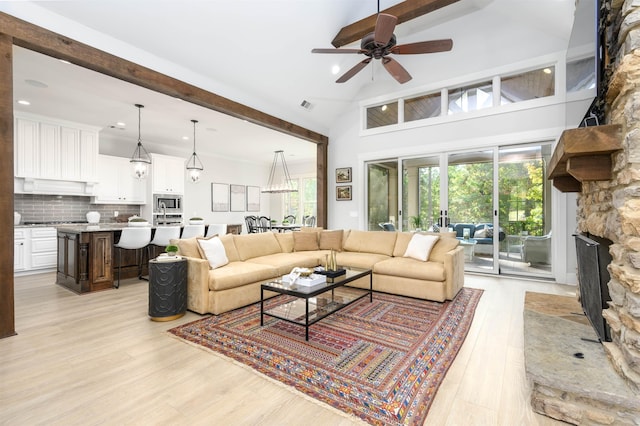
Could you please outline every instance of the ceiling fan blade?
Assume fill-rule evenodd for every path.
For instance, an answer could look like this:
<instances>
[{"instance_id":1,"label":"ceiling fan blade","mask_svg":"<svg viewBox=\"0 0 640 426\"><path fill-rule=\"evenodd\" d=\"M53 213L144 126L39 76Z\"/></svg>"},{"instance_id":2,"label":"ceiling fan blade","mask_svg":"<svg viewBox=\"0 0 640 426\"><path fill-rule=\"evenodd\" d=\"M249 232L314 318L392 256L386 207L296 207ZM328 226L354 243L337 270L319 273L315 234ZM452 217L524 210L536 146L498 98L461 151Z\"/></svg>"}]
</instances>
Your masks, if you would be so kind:
<instances>
[{"instance_id":1,"label":"ceiling fan blade","mask_svg":"<svg viewBox=\"0 0 640 426\"><path fill-rule=\"evenodd\" d=\"M439 40L435 40L420 42L398 45L391 49L391 53L398 54L413 54L434 53L438 52L449 51L452 49L453 43L451 39L443 39Z\"/></svg>"},{"instance_id":2,"label":"ceiling fan blade","mask_svg":"<svg viewBox=\"0 0 640 426\"><path fill-rule=\"evenodd\" d=\"M364 51L360 49L346 49L324 48L315 48L310 52L315 53L321 53L326 54L324 53L333 54L342 54L349 53L347 54L359 53L363 53Z\"/></svg>"},{"instance_id":3,"label":"ceiling fan blade","mask_svg":"<svg viewBox=\"0 0 640 426\"><path fill-rule=\"evenodd\" d=\"M367 58L357 64L340 77L336 82L337 83L343 83L347 81L351 78L366 66L370 61L371 63L372 58Z\"/></svg>"},{"instance_id":4,"label":"ceiling fan blade","mask_svg":"<svg viewBox=\"0 0 640 426\"><path fill-rule=\"evenodd\" d=\"M391 58L383 57L382 60L383 65L385 68L399 83L404 84L412 79L411 75L407 72L405 68L401 66L398 62Z\"/></svg>"},{"instance_id":5,"label":"ceiling fan blade","mask_svg":"<svg viewBox=\"0 0 640 426\"><path fill-rule=\"evenodd\" d=\"M389 42L393 34L397 21L397 17L387 14L382 13L378 15L374 32L374 41L376 45L381 46L386 46Z\"/></svg>"}]
</instances>

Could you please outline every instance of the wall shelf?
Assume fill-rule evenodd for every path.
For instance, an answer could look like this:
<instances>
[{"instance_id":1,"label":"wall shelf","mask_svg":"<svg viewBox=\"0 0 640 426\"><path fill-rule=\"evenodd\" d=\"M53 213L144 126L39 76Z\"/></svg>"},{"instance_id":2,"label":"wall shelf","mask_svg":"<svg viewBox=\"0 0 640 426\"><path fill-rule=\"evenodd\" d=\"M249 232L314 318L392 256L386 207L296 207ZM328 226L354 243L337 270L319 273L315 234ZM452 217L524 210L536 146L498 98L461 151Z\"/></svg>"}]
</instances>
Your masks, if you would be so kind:
<instances>
[{"instance_id":1,"label":"wall shelf","mask_svg":"<svg viewBox=\"0 0 640 426\"><path fill-rule=\"evenodd\" d=\"M564 130L553 154L549 166L548 179L553 180L553 186L563 192L579 192L581 188L581 182L588 181L610 180L612 176L612 154L622 149L621 132L621 126L614 124Z\"/></svg>"}]
</instances>

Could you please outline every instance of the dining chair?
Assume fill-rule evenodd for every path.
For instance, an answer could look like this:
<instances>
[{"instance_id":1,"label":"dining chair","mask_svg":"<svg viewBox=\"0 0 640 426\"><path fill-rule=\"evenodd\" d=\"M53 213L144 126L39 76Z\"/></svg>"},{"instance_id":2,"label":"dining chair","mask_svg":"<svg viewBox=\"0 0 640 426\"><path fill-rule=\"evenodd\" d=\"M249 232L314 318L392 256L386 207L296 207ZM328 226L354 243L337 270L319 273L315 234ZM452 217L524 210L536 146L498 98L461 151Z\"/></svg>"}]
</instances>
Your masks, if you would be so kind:
<instances>
[{"instance_id":1,"label":"dining chair","mask_svg":"<svg viewBox=\"0 0 640 426\"><path fill-rule=\"evenodd\" d=\"M151 241L151 227L133 227L131 228L123 228L119 240L113 245L118 254L118 271L116 283L114 287L119 289L120 283L121 270L122 262L122 250L136 250L136 256L139 250L147 247ZM144 251L140 253L140 257L138 263L138 279L142 279L142 268L144 257Z\"/></svg>"},{"instance_id":2,"label":"dining chair","mask_svg":"<svg viewBox=\"0 0 640 426\"><path fill-rule=\"evenodd\" d=\"M180 239L185 239L195 237L205 237L205 224L200 225L185 225L182 231Z\"/></svg>"},{"instance_id":3,"label":"dining chair","mask_svg":"<svg viewBox=\"0 0 640 426\"><path fill-rule=\"evenodd\" d=\"M258 226L259 232L267 232L271 231L271 221L269 217L265 216L260 216L258 219Z\"/></svg>"},{"instance_id":4,"label":"dining chair","mask_svg":"<svg viewBox=\"0 0 640 426\"><path fill-rule=\"evenodd\" d=\"M305 218L303 220L303 225L307 227L315 227L316 221L316 217L314 216L305 216Z\"/></svg>"},{"instance_id":5,"label":"dining chair","mask_svg":"<svg viewBox=\"0 0 640 426\"><path fill-rule=\"evenodd\" d=\"M296 224L296 217L293 215L288 215L284 217L283 222L286 221L288 221L290 225Z\"/></svg>"},{"instance_id":6,"label":"dining chair","mask_svg":"<svg viewBox=\"0 0 640 426\"><path fill-rule=\"evenodd\" d=\"M257 216L248 215L250 216L245 216L245 221L248 233L254 233L258 232L257 226L258 226L257 220Z\"/></svg>"},{"instance_id":7,"label":"dining chair","mask_svg":"<svg viewBox=\"0 0 640 426\"><path fill-rule=\"evenodd\" d=\"M227 232L227 224L209 224L207 229L206 236L207 238L211 237L215 235L221 236L226 234Z\"/></svg>"}]
</instances>

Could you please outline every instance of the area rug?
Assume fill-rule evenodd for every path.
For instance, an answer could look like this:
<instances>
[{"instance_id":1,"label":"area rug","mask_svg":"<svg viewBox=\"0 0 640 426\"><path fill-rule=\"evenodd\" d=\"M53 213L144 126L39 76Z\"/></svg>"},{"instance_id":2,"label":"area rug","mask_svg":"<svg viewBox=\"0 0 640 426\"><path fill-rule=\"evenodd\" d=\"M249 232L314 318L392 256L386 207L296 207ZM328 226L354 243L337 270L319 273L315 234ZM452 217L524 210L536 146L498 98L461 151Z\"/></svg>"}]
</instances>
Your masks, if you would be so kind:
<instances>
[{"instance_id":1,"label":"area rug","mask_svg":"<svg viewBox=\"0 0 640 426\"><path fill-rule=\"evenodd\" d=\"M453 300L442 303L426 301L379 293L374 293L372 302L364 298L311 326L309 332L309 341L305 341L304 327L265 316L265 326L260 327L260 303L217 316L213 316L171 329L170 333L197 345L225 355L329 405L375 425L422 425L440 384L458 352L469 330L482 290L463 288ZM288 296L279 296L265 302L265 309L283 303Z\"/></svg>"}]
</instances>

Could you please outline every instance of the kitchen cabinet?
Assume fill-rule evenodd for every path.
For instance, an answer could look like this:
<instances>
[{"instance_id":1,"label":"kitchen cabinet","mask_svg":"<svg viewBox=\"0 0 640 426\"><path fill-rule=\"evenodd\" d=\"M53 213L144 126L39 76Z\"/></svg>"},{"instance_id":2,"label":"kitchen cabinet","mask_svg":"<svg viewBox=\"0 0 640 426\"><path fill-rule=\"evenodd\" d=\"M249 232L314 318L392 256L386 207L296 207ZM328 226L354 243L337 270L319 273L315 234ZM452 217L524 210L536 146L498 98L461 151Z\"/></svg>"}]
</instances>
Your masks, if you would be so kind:
<instances>
[{"instance_id":1,"label":"kitchen cabinet","mask_svg":"<svg viewBox=\"0 0 640 426\"><path fill-rule=\"evenodd\" d=\"M92 201L96 204L146 204L146 181L135 179L131 172L131 166L129 158L118 157L103 155L98 155L98 183L95 191L96 195Z\"/></svg>"},{"instance_id":2,"label":"kitchen cabinet","mask_svg":"<svg viewBox=\"0 0 640 426\"><path fill-rule=\"evenodd\" d=\"M14 193L94 196L94 187L97 177L96 172L99 138L99 128L29 114L16 112L14 120Z\"/></svg>"},{"instance_id":3,"label":"kitchen cabinet","mask_svg":"<svg viewBox=\"0 0 640 426\"><path fill-rule=\"evenodd\" d=\"M14 272L20 275L24 274L41 272L43 270L55 268L57 256L56 231L55 227L40 227L36 228L14 228Z\"/></svg>"},{"instance_id":4,"label":"kitchen cabinet","mask_svg":"<svg viewBox=\"0 0 640 426\"><path fill-rule=\"evenodd\" d=\"M184 194L185 178L185 159L180 157L175 157L158 154L150 154L152 162L151 168L152 194Z\"/></svg>"},{"instance_id":5,"label":"kitchen cabinet","mask_svg":"<svg viewBox=\"0 0 640 426\"><path fill-rule=\"evenodd\" d=\"M18 228L14 230L14 271L17 272L24 271L26 268L26 262L29 248L27 242L29 231L30 230L22 228Z\"/></svg>"}]
</instances>

